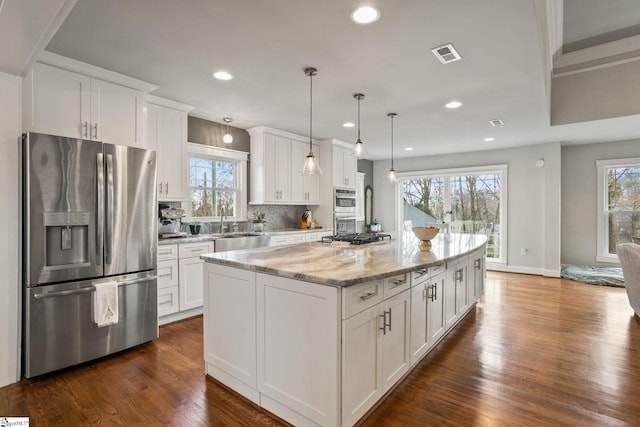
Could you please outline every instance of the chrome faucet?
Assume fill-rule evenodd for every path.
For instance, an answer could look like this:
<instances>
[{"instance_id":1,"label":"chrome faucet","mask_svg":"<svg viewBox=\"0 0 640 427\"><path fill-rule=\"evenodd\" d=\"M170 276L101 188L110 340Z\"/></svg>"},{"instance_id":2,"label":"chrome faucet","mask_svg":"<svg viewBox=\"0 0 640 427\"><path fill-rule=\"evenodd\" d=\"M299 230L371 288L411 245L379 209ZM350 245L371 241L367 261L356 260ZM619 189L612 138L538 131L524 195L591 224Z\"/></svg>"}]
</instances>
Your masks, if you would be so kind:
<instances>
[{"instance_id":1,"label":"chrome faucet","mask_svg":"<svg viewBox=\"0 0 640 427\"><path fill-rule=\"evenodd\" d=\"M220 211L221 209L220 220L220 233L223 234L224 232L224 219L226 216L225 210L226 212L225 206L221 206Z\"/></svg>"}]
</instances>

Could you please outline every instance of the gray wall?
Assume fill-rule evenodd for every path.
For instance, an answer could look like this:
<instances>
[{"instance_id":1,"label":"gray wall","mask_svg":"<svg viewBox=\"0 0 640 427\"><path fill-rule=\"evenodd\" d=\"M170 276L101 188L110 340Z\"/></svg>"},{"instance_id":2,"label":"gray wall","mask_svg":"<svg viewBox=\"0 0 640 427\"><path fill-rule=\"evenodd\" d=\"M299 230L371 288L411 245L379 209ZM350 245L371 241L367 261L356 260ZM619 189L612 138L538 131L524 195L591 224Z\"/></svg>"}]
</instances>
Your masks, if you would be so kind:
<instances>
[{"instance_id":1,"label":"gray wall","mask_svg":"<svg viewBox=\"0 0 640 427\"><path fill-rule=\"evenodd\" d=\"M495 150L447 155L400 159L394 159L394 166L397 172L420 171L504 164L508 164L508 196L507 271L513 271L536 274L558 275L560 267L559 238L560 220L558 195L554 192L551 204L546 201L546 188L560 189L560 153L559 144L542 144L520 148ZM387 182L387 173L390 166L390 161L374 161L374 214L382 223L385 230L397 230L397 221L395 209L395 186ZM546 165L542 168L535 167L535 161L544 158ZM545 230L549 227L556 230L555 236L546 234ZM550 259L546 259L546 254L555 251L556 255ZM527 255L520 255L520 248L527 248Z\"/></svg>"},{"instance_id":2,"label":"gray wall","mask_svg":"<svg viewBox=\"0 0 640 427\"><path fill-rule=\"evenodd\" d=\"M359 159L357 162L357 171L365 173L364 186L371 185L369 186L373 187L373 162L369 160L363 159Z\"/></svg>"},{"instance_id":3,"label":"gray wall","mask_svg":"<svg viewBox=\"0 0 640 427\"><path fill-rule=\"evenodd\" d=\"M223 143L222 138L226 131L226 124L219 123L191 116L188 116L188 141L205 145L230 149L246 152L250 152L250 137L246 130L229 126L230 133L233 137L233 142L230 144Z\"/></svg>"},{"instance_id":4,"label":"gray wall","mask_svg":"<svg viewBox=\"0 0 640 427\"><path fill-rule=\"evenodd\" d=\"M578 265L591 265L612 266L608 263L596 263L596 247L597 195L596 191L597 177L596 160L601 160L634 157L640 157L640 141L626 141L621 142L568 146L562 148L562 212L561 233L562 239L561 258L563 264Z\"/></svg>"}]
</instances>

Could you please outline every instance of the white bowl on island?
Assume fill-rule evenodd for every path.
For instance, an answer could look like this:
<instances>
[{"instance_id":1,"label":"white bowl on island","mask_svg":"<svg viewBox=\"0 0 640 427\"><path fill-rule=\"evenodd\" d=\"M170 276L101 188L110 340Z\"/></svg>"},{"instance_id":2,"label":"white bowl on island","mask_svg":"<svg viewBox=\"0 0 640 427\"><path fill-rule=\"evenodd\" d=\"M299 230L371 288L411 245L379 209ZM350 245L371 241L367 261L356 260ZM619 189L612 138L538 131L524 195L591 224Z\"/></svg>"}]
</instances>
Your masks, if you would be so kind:
<instances>
[{"instance_id":1,"label":"white bowl on island","mask_svg":"<svg viewBox=\"0 0 640 427\"><path fill-rule=\"evenodd\" d=\"M434 226L426 226L424 227L412 227L412 231L417 238L421 240L420 245L420 249L426 250L426 249L430 248L432 239L435 238L439 231L439 228Z\"/></svg>"}]
</instances>

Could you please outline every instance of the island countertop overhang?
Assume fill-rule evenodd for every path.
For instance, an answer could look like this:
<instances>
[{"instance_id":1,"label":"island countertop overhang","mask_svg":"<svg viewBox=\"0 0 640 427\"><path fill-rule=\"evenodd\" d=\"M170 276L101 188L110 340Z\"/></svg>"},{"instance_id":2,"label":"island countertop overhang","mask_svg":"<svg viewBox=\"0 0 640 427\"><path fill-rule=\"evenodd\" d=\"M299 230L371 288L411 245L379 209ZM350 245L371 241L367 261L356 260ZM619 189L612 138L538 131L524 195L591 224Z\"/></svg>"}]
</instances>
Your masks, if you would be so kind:
<instances>
[{"instance_id":1,"label":"island countertop overhang","mask_svg":"<svg viewBox=\"0 0 640 427\"><path fill-rule=\"evenodd\" d=\"M470 253L486 244L486 236L480 235L449 233L436 235L429 250L420 250L419 245L420 241L411 233L404 232L398 239L365 245L351 245L340 242L327 243L315 242L301 244L206 254L201 255L201 259L207 262L332 286L345 287L412 271L429 266L452 260Z\"/></svg>"}]
</instances>

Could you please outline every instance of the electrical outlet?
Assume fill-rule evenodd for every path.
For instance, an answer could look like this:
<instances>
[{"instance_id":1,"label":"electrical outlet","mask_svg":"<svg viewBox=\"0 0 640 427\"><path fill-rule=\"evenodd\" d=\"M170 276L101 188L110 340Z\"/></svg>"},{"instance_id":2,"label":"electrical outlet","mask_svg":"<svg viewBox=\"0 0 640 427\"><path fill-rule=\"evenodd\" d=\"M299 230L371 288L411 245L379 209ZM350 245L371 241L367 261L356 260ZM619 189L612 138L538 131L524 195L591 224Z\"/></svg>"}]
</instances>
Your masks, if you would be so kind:
<instances>
[{"instance_id":1,"label":"electrical outlet","mask_svg":"<svg viewBox=\"0 0 640 427\"><path fill-rule=\"evenodd\" d=\"M521 247L520 252L522 256L526 256L528 251L527 248L522 248Z\"/></svg>"}]
</instances>

